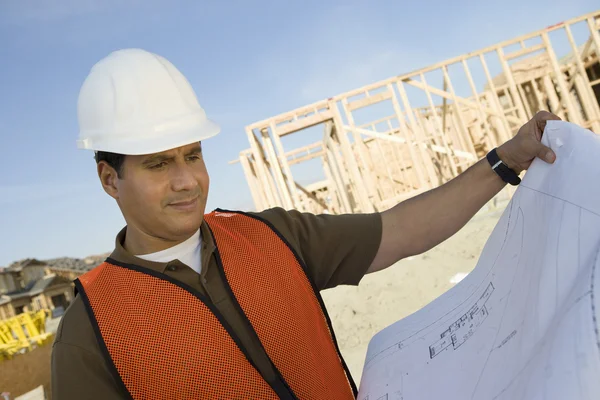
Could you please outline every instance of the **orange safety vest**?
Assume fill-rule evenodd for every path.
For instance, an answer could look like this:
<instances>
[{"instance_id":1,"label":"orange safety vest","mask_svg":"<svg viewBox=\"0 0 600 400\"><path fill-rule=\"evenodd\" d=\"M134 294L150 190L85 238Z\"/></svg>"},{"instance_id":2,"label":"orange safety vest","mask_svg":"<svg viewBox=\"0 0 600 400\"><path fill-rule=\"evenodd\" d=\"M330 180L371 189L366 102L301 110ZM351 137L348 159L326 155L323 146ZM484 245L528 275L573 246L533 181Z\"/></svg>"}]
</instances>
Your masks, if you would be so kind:
<instances>
[{"instance_id":1,"label":"orange safety vest","mask_svg":"<svg viewBox=\"0 0 600 400\"><path fill-rule=\"evenodd\" d=\"M286 240L266 221L248 214L218 210L204 216L217 246L216 257L220 272L229 287L234 303L245 316L252 333L256 334L278 375L278 382L267 382L260 374L236 335L210 300L192 288L161 273L109 259L75 281L76 289L85 304L101 348L116 379L128 397L135 399L340 399L355 399L356 388L339 351L330 321L319 293L306 274L304 264Z\"/></svg>"}]
</instances>

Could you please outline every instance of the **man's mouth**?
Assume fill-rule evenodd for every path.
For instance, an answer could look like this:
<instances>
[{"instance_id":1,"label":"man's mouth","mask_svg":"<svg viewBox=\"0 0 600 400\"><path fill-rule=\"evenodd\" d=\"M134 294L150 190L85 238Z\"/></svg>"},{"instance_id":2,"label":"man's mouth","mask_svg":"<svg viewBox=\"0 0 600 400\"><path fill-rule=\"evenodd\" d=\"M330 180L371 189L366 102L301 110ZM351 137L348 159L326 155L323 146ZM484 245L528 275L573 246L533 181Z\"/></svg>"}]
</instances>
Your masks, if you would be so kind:
<instances>
[{"instance_id":1,"label":"man's mouth","mask_svg":"<svg viewBox=\"0 0 600 400\"><path fill-rule=\"evenodd\" d=\"M195 209L196 206L198 202L198 197L188 200L184 201L180 201L169 203L169 206L181 211L189 211Z\"/></svg>"}]
</instances>

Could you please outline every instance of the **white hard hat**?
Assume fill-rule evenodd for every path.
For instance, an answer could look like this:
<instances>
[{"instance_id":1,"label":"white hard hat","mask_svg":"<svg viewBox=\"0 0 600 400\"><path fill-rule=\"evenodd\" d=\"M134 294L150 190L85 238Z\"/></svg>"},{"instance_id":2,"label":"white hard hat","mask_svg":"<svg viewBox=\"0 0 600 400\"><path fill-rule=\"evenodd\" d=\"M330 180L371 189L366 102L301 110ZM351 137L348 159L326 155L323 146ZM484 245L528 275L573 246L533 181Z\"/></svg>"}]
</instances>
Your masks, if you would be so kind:
<instances>
[{"instance_id":1,"label":"white hard hat","mask_svg":"<svg viewBox=\"0 0 600 400\"><path fill-rule=\"evenodd\" d=\"M155 153L197 142L219 134L220 127L208 118L198 102L195 92L187 80L179 70L165 58L141 49L124 49L112 53L94 65L81 88L78 101L79 139L76 144L80 148L130 155Z\"/></svg>"}]
</instances>

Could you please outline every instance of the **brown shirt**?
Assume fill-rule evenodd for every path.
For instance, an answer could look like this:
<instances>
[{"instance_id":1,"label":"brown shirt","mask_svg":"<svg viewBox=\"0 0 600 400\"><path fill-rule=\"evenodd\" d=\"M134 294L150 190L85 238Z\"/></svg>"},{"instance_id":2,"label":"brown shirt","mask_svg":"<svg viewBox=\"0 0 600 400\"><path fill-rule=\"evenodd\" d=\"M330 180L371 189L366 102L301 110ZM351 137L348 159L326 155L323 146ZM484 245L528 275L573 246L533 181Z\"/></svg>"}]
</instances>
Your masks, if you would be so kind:
<instances>
[{"instance_id":1,"label":"brown shirt","mask_svg":"<svg viewBox=\"0 0 600 400\"><path fill-rule=\"evenodd\" d=\"M377 252L381 238L381 219L379 214L315 215L275 208L255 214L270 222L286 239L306 264L309 277L319 290L334 287L341 284L357 285L366 272ZM64 315L58 329L53 347L51 367L52 373L52 396L54 400L89 399L118 399L122 397L119 387L110 372L99 346L90 321L81 298L77 296ZM159 263L142 260L127 252L122 245L125 237L126 227L118 234L111 258L121 262L133 264L163 273L188 285L205 295L211 300L240 338L250 357L267 381L275 382L275 373L269 360L254 335L250 334L242 316L236 309L222 281L214 255L215 246L206 222L201 225L202 241L202 269L200 274L177 260L167 263Z\"/></svg>"}]
</instances>

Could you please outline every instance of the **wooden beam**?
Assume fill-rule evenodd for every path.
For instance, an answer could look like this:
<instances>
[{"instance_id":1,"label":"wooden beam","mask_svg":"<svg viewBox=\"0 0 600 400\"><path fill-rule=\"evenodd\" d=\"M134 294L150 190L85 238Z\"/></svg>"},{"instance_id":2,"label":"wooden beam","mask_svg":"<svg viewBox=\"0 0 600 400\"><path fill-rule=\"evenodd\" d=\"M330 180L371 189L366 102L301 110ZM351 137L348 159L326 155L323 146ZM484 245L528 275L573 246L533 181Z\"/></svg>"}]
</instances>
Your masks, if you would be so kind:
<instances>
[{"instance_id":1,"label":"wooden beam","mask_svg":"<svg viewBox=\"0 0 600 400\"><path fill-rule=\"evenodd\" d=\"M246 179L248 185L250 189L251 195L257 211L261 211L264 209L268 208L264 203L261 185L257 182L257 178L255 172L250 164L247 156L241 154L240 160Z\"/></svg>"},{"instance_id":2,"label":"wooden beam","mask_svg":"<svg viewBox=\"0 0 600 400\"><path fill-rule=\"evenodd\" d=\"M293 122L283 125L277 126L277 133L280 138L294 132L296 132L322 123L328 120L332 119L333 116L330 110L326 112L321 112L304 118L298 119ZM273 122L270 122L269 126L273 125Z\"/></svg>"},{"instance_id":3,"label":"wooden beam","mask_svg":"<svg viewBox=\"0 0 600 400\"><path fill-rule=\"evenodd\" d=\"M446 67L443 67L442 69L444 76L445 81L446 81L454 104L453 105L455 109L455 113L458 120L461 132L459 132L459 138L462 139L463 149L466 150L470 150L471 154L476 154L473 143L468 130L462 113L458 105L458 96L456 95L452 84ZM480 105L474 109L482 107ZM478 105L478 102L474 103Z\"/></svg>"},{"instance_id":4,"label":"wooden beam","mask_svg":"<svg viewBox=\"0 0 600 400\"><path fill-rule=\"evenodd\" d=\"M439 132L442 142L446 148L451 149L449 156L450 160L449 162L451 170L453 175L456 176L458 172L454 161L455 153L451 143L449 143L443 124L436 109L430 92L424 74L422 73L420 77L422 82L425 86L424 90L426 94L432 116L435 122L434 123L435 127Z\"/></svg>"},{"instance_id":5,"label":"wooden beam","mask_svg":"<svg viewBox=\"0 0 600 400\"><path fill-rule=\"evenodd\" d=\"M354 210L350 203L348 195L348 187L351 187L351 181L347 174L348 174L347 170L344 166L343 161L339 156L339 152L335 145L335 141L332 139L333 125L330 121L327 125L324 132L323 142L326 153L325 162L330 165L330 167L335 182L338 189L338 195L341 199L341 202L347 213L352 213Z\"/></svg>"},{"instance_id":6,"label":"wooden beam","mask_svg":"<svg viewBox=\"0 0 600 400\"><path fill-rule=\"evenodd\" d=\"M519 113L518 117L524 125L527 121L527 115L525 111L524 107L518 92L516 83L514 79L512 71L508 63L505 58L503 49L500 45L497 50L497 54L500 60L509 88L509 92L517 109Z\"/></svg>"},{"instance_id":7,"label":"wooden beam","mask_svg":"<svg viewBox=\"0 0 600 400\"><path fill-rule=\"evenodd\" d=\"M313 194L301 185L296 182L295 183L296 188L300 189L305 195L313 200L318 204L324 209L327 209L327 205L324 203Z\"/></svg>"},{"instance_id":8,"label":"wooden beam","mask_svg":"<svg viewBox=\"0 0 600 400\"><path fill-rule=\"evenodd\" d=\"M565 103L566 108L569 115L569 120L577 124L581 124L581 118L574 104L571 94L568 89L566 81L558 62L547 33L543 31L542 38L546 47L552 68L553 68L556 79L561 92L561 98Z\"/></svg>"},{"instance_id":9,"label":"wooden beam","mask_svg":"<svg viewBox=\"0 0 600 400\"><path fill-rule=\"evenodd\" d=\"M271 167L277 183L277 190L280 196L282 206L288 209L294 208L294 206L290 192L290 188L287 186L280 163L279 163L268 129L263 129L261 132L263 139L264 146L266 150Z\"/></svg>"},{"instance_id":10,"label":"wooden beam","mask_svg":"<svg viewBox=\"0 0 600 400\"><path fill-rule=\"evenodd\" d=\"M425 175L423 169L423 165L419 161L416 153L412 146L409 146L408 148L411 158L411 162L416 174L418 182L421 187L431 187L425 178ZM399 102L395 93L393 93L392 104L398 120L401 133L403 137L409 139L410 137L409 130L406 124Z\"/></svg>"},{"instance_id":11,"label":"wooden beam","mask_svg":"<svg viewBox=\"0 0 600 400\"><path fill-rule=\"evenodd\" d=\"M496 147L500 144L495 141L495 139L492 134L492 131L489 125L483 106L481 102L471 73L466 60L464 60L462 64L470 87L474 97L478 105L479 116L484 126L488 140L494 140L493 147Z\"/></svg>"},{"instance_id":12,"label":"wooden beam","mask_svg":"<svg viewBox=\"0 0 600 400\"><path fill-rule=\"evenodd\" d=\"M290 166L287 159L285 155L285 151L282 144L280 135L279 135L274 123L271 123L270 128L273 135L273 139L277 155L277 160L283 167L283 171L285 172L287 183L287 187L291 193L291 198L294 209L299 203L299 196L297 192L294 188L294 181Z\"/></svg>"},{"instance_id":13,"label":"wooden beam","mask_svg":"<svg viewBox=\"0 0 600 400\"><path fill-rule=\"evenodd\" d=\"M289 159L293 159L297 154L305 153L305 152L309 153L315 149L319 149L323 147L323 143L322 141L318 141L311 144L289 151L285 153L285 157Z\"/></svg>"},{"instance_id":14,"label":"wooden beam","mask_svg":"<svg viewBox=\"0 0 600 400\"><path fill-rule=\"evenodd\" d=\"M405 81L406 83L424 90L426 86L432 93L442 97L453 99L450 93L445 92L429 85L424 85L423 83L410 79ZM457 102L471 108L477 110L478 106L476 102L471 101L461 97L456 97ZM496 111L486 107L483 107L484 111L489 114L499 116L503 115L500 112L500 114ZM506 116L507 120L512 121L518 124L522 124L521 120L514 117Z\"/></svg>"},{"instance_id":15,"label":"wooden beam","mask_svg":"<svg viewBox=\"0 0 600 400\"><path fill-rule=\"evenodd\" d=\"M372 169L372 160L369 153L366 150L366 146L359 134L355 131L351 131L354 138L354 147L358 154L358 158L362 167L360 170L362 176L365 183L365 188L371 203L374 198L377 202L378 196L377 186L375 183L371 173ZM354 119L352 113L348 108L348 104L345 98L341 103L347 119L350 126L355 126Z\"/></svg>"},{"instance_id":16,"label":"wooden beam","mask_svg":"<svg viewBox=\"0 0 600 400\"><path fill-rule=\"evenodd\" d=\"M246 132L249 140L254 158L257 165L257 170L258 176L266 196L266 198L270 207L280 204L276 194L272 177L266 163L266 158L263 150L257 138L254 133L250 128L246 128Z\"/></svg>"},{"instance_id":17,"label":"wooden beam","mask_svg":"<svg viewBox=\"0 0 600 400\"><path fill-rule=\"evenodd\" d=\"M361 99L347 102L346 106L349 111L353 111L357 109L367 107L367 106L391 99L392 95L389 91L384 91L386 92L381 92L374 95L368 95Z\"/></svg>"},{"instance_id":18,"label":"wooden beam","mask_svg":"<svg viewBox=\"0 0 600 400\"><path fill-rule=\"evenodd\" d=\"M544 91L547 97L550 104L550 111L558 116L564 120L566 119L563 108L558 98L555 88L554 84L550 76L547 75L542 78L542 83L544 87Z\"/></svg>"},{"instance_id":19,"label":"wooden beam","mask_svg":"<svg viewBox=\"0 0 600 400\"><path fill-rule=\"evenodd\" d=\"M383 133L368 130L363 128L344 126L344 129L348 131L352 131L354 130L361 134L369 136L386 141L394 142L402 144L406 144L409 142L404 138L382 134ZM430 149L436 152L443 154L450 154L449 150L442 146L427 144L429 143L411 141L413 142L409 143L413 146L418 146L426 149ZM453 151L456 156L466 159L471 160L475 160L478 158L471 153L454 149Z\"/></svg>"},{"instance_id":20,"label":"wooden beam","mask_svg":"<svg viewBox=\"0 0 600 400\"><path fill-rule=\"evenodd\" d=\"M512 131L510 123L507 118L506 114L502 110L502 105L499 99L497 89L496 89L488 67L483 54L479 54L479 59L483 67L487 82L493 96L494 106L492 106L492 110L496 110L498 113L504 127L503 132L500 133L502 139L505 141L509 140L512 136Z\"/></svg>"},{"instance_id":21,"label":"wooden beam","mask_svg":"<svg viewBox=\"0 0 600 400\"><path fill-rule=\"evenodd\" d=\"M575 83L578 84L577 90L582 98L582 106L589 118L592 124L592 130L596 132L600 132L600 108L594 94L591 83L589 80L587 73L580 56L579 51L573 36L569 25L565 25L565 30L574 55L575 63L577 68L578 74L575 78ZM596 51L600 52L600 49Z\"/></svg>"},{"instance_id":22,"label":"wooden beam","mask_svg":"<svg viewBox=\"0 0 600 400\"><path fill-rule=\"evenodd\" d=\"M535 45L528 48L524 48L522 49L505 55L505 58L507 61L516 58L536 52L545 49L545 46L542 44L538 44L540 45Z\"/></svg>"},{"instance_id":23,"label":"wooden beam","mask_svg":"<svg viewBox=\"0 0 600 400\"><path fill-rule=\"evenodd\" d=\"M406 115L408 116L409 123L413 132L415 140L424 144L428 144L426 140L423 132L417 124L403 83L398 82L397 87L400 97L404 105ZM419 150L420 150L421 161L429 177L429 181L432 187L438 178L433 168L431 157L426 153L427 147L420 146Z\"/></svg>"},{"instance_id":24,"label":"wooden beam","mask_svg":"<svg viewBox=\"0 0 600 400\"><path fill-rule=\"evenodd\" d=\"M294 165L307 161L324 156L325 152L325 150L319 150L318 152L306 154L306 155L298 157L288 161L289 165Z\"/></svg>"},{"instance_id":25,"label":"wooden beam","mask_svg":"<svg viewBox=\"0 0 600 400\"><path fill-rule=\"evenodd\" d=\"M355 190L353 194L359 203L360 211L367 213L374 212L375 210L364 189L366 183L365 183L353 153L351 145L346 133L343 129L343 124L342 119L336 104L333 104L334 110L333 128L340 143L341 149L348 168L352 176Z\"/></svg>"},{"instance_id":26,"label":"wooden beam","mask_svg":"<svg viewBox=\"0 0 600 400\"><path fill-rule=\"evenodd\" d=\"M389 126L392 120L396 118L396 116L395 115L391 115L385 117L374 120L364 124L358 125L357 124L358 127L367 128L371 126L377 125L384 122L388 123ZM391 130L391 125L390 128Z\"/></svg>"}]
</instances>

